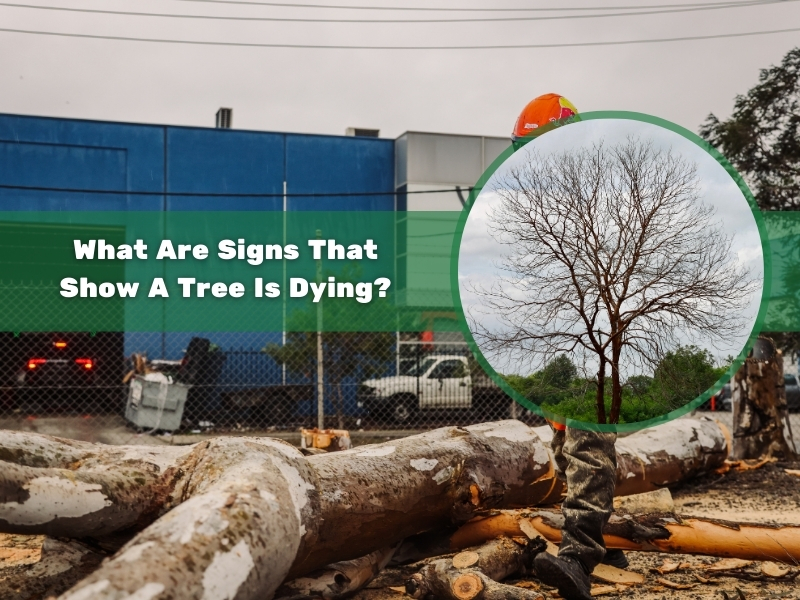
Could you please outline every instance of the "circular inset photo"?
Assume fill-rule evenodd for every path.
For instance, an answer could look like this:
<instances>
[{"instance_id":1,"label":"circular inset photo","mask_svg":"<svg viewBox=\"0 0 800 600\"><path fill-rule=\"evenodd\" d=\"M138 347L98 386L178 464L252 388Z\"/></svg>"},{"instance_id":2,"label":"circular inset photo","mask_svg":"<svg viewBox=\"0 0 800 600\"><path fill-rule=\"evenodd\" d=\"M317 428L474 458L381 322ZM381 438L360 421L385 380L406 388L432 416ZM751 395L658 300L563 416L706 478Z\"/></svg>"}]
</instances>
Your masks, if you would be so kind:
<instances>
[{"instance_id":1,"label":"circular inset photo","mask_svg":"<svg viewBox=\"0 0 800 600\"><path fill-rule=\"evenodd\" d=\"M765 311L769 265L761 216L746 185L727 161L704 141L681 127L640 113L589 113L511 148L490 167L478 183L461 223L457 260L456 304L463 312L465 333L479 362L492 378L524 408L573 427L608 431L633 430L679 416L708 402L736 372L753 344Z\"/></svg>"}]
</instances>

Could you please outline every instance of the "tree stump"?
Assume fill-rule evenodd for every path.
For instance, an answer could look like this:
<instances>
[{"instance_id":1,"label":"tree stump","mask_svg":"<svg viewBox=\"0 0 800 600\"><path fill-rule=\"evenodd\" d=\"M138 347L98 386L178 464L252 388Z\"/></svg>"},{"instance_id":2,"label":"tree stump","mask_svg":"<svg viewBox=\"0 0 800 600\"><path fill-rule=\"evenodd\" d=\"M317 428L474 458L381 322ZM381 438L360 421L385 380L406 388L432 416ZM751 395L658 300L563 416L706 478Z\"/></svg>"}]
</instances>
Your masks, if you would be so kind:
<instances>
[{"instance_id":1,"label":"tree stump","mask_svg":"<svg viewBox=\"0 0 800 600\"><path fill-rule=\"evenodd\" d=\"M784 384L782 356L770 338L758 337L751 353L734 377L732 384L733 424L733 459L750 459L768 456L783 459L792 458L795 453L788 443L784 431L787 426L788 415Z\"/></svg>"}]
</instances>

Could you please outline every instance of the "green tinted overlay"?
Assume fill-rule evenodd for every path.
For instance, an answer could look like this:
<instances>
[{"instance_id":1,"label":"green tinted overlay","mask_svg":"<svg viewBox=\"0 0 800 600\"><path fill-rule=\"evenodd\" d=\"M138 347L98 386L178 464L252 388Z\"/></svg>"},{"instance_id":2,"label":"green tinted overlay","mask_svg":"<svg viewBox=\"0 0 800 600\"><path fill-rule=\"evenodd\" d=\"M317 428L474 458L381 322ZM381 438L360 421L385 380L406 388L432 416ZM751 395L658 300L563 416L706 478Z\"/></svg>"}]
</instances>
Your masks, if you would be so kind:
<instances>
[{"instance_id":1,"label":"green tinted overlay","mask_svg":"<svg viewBox=\"0 0 800 600\"><path fill-rule=\"evenodd\" d=\"M324 331L422 331L430 328L430 314L453 310L449 276L451 247L459 212L330 212L0 212L0 331L316 331L320 325Z\"/></svg>"}]
</instances>

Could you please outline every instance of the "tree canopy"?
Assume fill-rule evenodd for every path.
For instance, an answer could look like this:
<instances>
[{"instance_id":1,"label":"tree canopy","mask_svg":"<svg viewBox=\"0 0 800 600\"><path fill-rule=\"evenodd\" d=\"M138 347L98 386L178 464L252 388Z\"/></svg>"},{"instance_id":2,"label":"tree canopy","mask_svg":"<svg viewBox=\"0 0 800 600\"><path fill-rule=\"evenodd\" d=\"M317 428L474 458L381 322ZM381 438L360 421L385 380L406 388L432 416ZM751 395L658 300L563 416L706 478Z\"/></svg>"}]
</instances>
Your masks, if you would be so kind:
<instances>
[{"instance_id":1,"label":"tree canopy","mask_svg":"<svg viewBox=\"0 0 800 600\"><path fill-rule=\"evenodd\" d=\"M711 208L699 199L696 166L646 140L631 138L613 145L599 144L540 156L534 149L525 161L509 169L495 188L501 200L489 216L489 229L496 240L508 248L501 260L503 274L493 286L474 289L484 302L479 309L494 314L500 326L485 327L475 314L467 315L477 341L490 356L513 352L537 359L541 366L562 352L574 356L582 368L596 369L596 423L619 422L626 373L653 369L670 352L680 345L688 329L713 342L739 332L742 322L739 311L745 305L752 280L731 251L731 238L719 225ZM606 410L606 374L611 384L611 406Z\"/></svg>"},{"instance_id":2,"label":"tree canopy","mask_svg":"<svg viewBox=\"0 0 800 600\"><path fill-rule=\"evenodd\" d=\"M711 113L700 129L700 134L721 151L745 179L754 193L756 201L762 210L797 210L800 206L800 46L790 51L778 66L772 66L761 71L758 83L744 94L735 96L733 114L727 119L721 120Z\"/></svg>"}]
</instances>

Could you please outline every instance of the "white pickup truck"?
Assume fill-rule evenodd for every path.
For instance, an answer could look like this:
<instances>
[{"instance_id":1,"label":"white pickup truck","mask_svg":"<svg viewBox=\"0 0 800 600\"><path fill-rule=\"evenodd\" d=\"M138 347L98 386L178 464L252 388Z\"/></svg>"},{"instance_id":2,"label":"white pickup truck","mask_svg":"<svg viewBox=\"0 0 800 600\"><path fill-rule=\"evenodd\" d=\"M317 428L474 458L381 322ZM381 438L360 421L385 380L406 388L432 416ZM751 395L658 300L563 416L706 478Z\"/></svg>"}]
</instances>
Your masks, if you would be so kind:
<instances>
[{"instance_id":1,"label":"white pickup truck","mask_svg":"<svg viewBox=\"0 0 800 600\"><path fill-rule=\"evenodd\" d=\"M462 355L428 355L414 361L398 375L366 380L360 386L358 392L358 406L367 410L369 414L380 419L391 420L398 424L409 423L419 411L438 409L484 409L488 411L501 410L497 417L506 417L512 400L499 388L495 385L475 363Z\"/></svg>"}]
</instances>

